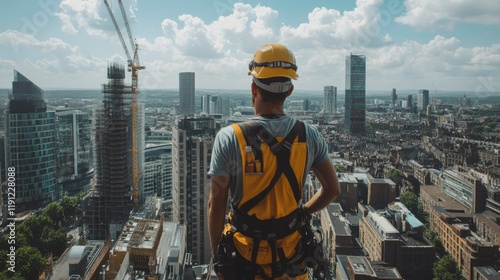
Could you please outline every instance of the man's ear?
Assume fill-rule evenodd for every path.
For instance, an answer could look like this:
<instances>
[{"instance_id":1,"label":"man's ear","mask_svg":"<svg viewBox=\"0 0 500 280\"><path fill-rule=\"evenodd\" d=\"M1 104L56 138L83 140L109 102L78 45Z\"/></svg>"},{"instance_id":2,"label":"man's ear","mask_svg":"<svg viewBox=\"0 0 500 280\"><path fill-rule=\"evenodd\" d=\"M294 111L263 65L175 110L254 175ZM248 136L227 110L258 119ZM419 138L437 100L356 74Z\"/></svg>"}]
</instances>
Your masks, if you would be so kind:
<instances>
[{"instance_id":1,"label":"man's ear","mask_svg":"<svg viewBox=\"0 0 500 280\"><path fill-rule=\"evenodd\" d=\"M294 87L292 84L292 86L287 93L287 98L290 94L291 96L292 91L293 92Z\"/></svg>"},{"instance_id":2,"label":"man's ear","mask_svg":"<svg viewBox=\"0 0 500 280\"><path fill-rule=\"evenodd\" d=\"M252 97L255 97L257 94L259 90L259 89L255 83L255 82L252 81L251 89L252 95Z\"/></svg>"}]
</instances>

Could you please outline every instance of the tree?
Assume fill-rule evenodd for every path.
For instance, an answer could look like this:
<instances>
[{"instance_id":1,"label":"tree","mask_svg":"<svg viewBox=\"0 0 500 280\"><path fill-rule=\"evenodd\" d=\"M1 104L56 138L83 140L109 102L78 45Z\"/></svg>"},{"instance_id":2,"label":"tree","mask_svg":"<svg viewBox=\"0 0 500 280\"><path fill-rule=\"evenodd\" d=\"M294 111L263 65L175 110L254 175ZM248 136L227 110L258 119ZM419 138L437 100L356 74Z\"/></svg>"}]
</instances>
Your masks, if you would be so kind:
<instances>
[{"instance_id":1,"label":"tree","mask_svg":"<svg viewBox=\"0 0 500 280\"><path fill-rule=\"evenodd\" d=\"M472 128L472 131L476 133L484 132L483 131L483 127L481 126L476 126Z\"/></svg>"},{"instance_id":2,"label":"tree","mask_svg":"<svg viewBox=\"0 0 500 280\"><path fill-rule=\"evenodd\" d=\"M365 123L365 130L367 134L372 134L376 131L375 130L372 123Z\"/></svg>"},{"instance_id":3,"label":"tree","mask_svg":"<svg viewBox=\"0 0 500 280\"><path fill-rule=\"evenodd\" d=\"M400 202L404 204L415 216L419 220L424 223L428 220L428 216L423 207L416 194L410 191L408 191L400 195Z\"/></svg>"},{"instance_id":4,"label":"tree","mask_svg":"<svg viewBox=\"0 0 500 280\"><path fill-rule=\"evenodd\" d=\"M67 235L66 230L62 228L56 231L46 227L41 235L40 240L42 247L41 249L43 254L52 253L54 257L58 257L65 251L67 242Z\"/></svg>"},{"instance_id":5,"label":"tree","mask_svg":"<svg viewBox=\"0 0 500 280\"><path fill-rule=\"evenodd\" d=\"M424 231L424 237L427 238L430 242L436 249L436 253L440 256L444 256L446 252L439 237L437 233L428 228L428 225L427 225L425 230Z\"/></svg>"},{"instance_id":6,"label":"tree","mask_svg":"<svg viewBox=\"0 0 500 280\"><path fill-rule=\"evenodd\" d=\"M0 273L0 280L26 280L18 273L14 273L7 271L5 271Z\"/></svg>"},{"instance_id":7,"label":"tree","mask_svg":"<svg viewBox=\"0 0 500 280\"><path fill-rule=\"evenodd\" d=\"M31 246L39 248L41 246L39 241L41 233L42 233L45 227L54 227L53 221L52 221L47 215L43 214L38 216L35 215L31 216L25 220L19 225L16 238L16 244L18 235L23 235L25 239L28 243Z\"/></svg>"},{"instance_id":8,"label":"tree","mask_svg":"<svg viewBox=\"0 0 500 280\"><path fill-rule=\"evenodd\" d=\"M393 168L386 172L385 177L388 178L394 182L397 186L401 186L403 177L400 171L396 169Z\"/></svg>"},{"instance_id":9,"label":"tree","mask_svg":"<svg viewBox=\"0 0 500 280\"><path fill-rule=\"evenodd\" d=\"M400 202L404 204L412 213L417 214L417 212L420 210L418 209L419 203L418 198L415 193L411 192L412 191L408 191L400 195Z\"/></svg>"},{"instance_id":10,"label":"tree","mask_svg":"<svg viewBox=\"0 0 500 280\"><path fill-rule=\"evenodd\" d=\"M348 170L343 166L339 165L340 166L335 166L336 172L337 173L344 173Z\"/></svg>"},{"instance_id":11,"label":"tree","mask_svg":"<svg viewBox=\"0 0 500 280\"><path fill-rule=\"evenodd\" d=\"M458 268L456 263L454 259L448 254L445 254L439 261L434 264L433 270L434 276L433 280L458 280L463 279L460 269Z\"/></svg>"},{"instance_id":12,"label":"tree","mask_svg":"<svg viewBox=\"0 0 500 280\"><path fill-rule=\"evenodd\" d=\"M62 207L64 215L65 220L69 220L72 217L76 215L78 206L78 198L74 196L64 196L60 203Z\"/></svg>"},{"instance_id":13,"label":"tree","mask_svg":"<svg viewBox=\"0 0 500 280\"><path fill-rule=\"evenodd\" d=\"M25 247L21 247L17 249L16 254L17 258L16 259L16 275L18 272L25 279L38 279L38 277L42 272L44 270L46 261L39 250L30 246Z\"/></svg>"},{"instance_id":14,"label":"tree","mask_svg":"<svg viewBox=\"0 0 500 280\"><path fill-rule=\"evenodd\" d=\"M64 218L64 216L63 207L56 202L52 202L45 208L44 213L45 214L53 221L55 225L59 225L63 222Z\"/></svg>"}]
</instances>

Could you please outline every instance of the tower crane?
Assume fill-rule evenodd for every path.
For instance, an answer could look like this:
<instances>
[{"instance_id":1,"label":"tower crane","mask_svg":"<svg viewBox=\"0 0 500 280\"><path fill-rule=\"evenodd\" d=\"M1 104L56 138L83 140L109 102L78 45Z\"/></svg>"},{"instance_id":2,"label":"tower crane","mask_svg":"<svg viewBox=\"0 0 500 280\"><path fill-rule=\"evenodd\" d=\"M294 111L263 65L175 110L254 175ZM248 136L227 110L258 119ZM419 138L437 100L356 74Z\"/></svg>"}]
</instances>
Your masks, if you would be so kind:
<instances>
[{"instance_id":1,"label":"tower crane","mask_svg":"<svg viewBox=\"0 0 500 280\"><path fill-rule=\"evenodd\" d=\"M138 135L137 131L138 127L138 104L137 100L138 88L138 71L146 68L140 64L138 52L139 48L137 43L135 43L123 4L122 0L118 0L123 19L125 24L133 54L133 58L131 55L126 44L117 22L114 16L111 8L107 0L103 0L106 6L124 50L127 57L128 69L131 74L132 83L131 84L132 108L132 150L133 174L132 178L133 192L133 198L134 206L138 206L139 187L139 183L141 175L139 172L138 155Z\"/></svg>"}]
</instances>

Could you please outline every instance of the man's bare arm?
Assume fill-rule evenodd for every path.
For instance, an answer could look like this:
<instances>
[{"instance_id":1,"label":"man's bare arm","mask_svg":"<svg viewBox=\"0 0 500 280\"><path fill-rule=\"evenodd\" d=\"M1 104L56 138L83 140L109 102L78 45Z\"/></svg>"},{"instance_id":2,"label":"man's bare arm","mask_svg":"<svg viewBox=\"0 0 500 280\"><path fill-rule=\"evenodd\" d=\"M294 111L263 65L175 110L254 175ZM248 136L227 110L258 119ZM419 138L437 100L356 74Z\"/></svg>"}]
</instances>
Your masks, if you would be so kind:
<instances>
[{"instance_id":1,"label":"man's bare arm","mask_svg":"<svg viewBox=\"0 0 500 280\"><path fill-rule=\"evenodd\" d=\"M340 187L336 173L335 168L332 162L329 160L321 164L315 168L313 170L319 181L321 185L321 187L309 201L305 204L304 209L305 213L311 214L320 210L327 206L330 202L337 198L340 194Z\"/></svg>"},{"instance_id":2,"label":"man's bare arm","mask_svg":"<svg viewBox=\"0 0 500 280\"><path fill-rule=\"evenodd\" d=\"M212 255L215 256L217 248L224 226L228 193L229 178L222 176L212 176L211 179L210 194L208 204L208 229L210 240Z\"/></svg>"}]
</instances>

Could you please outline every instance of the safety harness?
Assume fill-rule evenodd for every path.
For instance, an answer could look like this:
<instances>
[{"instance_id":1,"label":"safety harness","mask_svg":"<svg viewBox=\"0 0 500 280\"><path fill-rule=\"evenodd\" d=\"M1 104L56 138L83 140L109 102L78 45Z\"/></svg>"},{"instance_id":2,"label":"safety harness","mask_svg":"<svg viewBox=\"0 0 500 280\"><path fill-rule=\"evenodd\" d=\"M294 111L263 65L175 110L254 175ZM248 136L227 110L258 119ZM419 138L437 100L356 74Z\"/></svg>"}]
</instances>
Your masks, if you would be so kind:
<instances>
[{"instance_id":1,"label":"safety harness","mask_svg":"<svg viewBox=\"0 0 500 280\"><path fill-rule=\"evenodd\" d=\"M254 215L249 215L248 212L258 205L275 187L280 178L286 178L291 189L297 207L302 196L302 181L299 181L290 163L290 157L293 144L297 142L306 143L305 124L297 120L290 131L280 142L274 137L261 125L254 120L236 124L243 134L246 145L251 146L255 161L260 163L255 173L259 173L267 168L261 146L261 141L268 145L276 160L276 170L267 186L257 194L240 205L233 204L230 216L231 229L252 239L253 243L250 260L242 257L245 266L252 272L267 280L271 280L285 273L295 273L299 275L303 271L291 271L294 264L299 263L303 250L301 241L296 244L295 253L287 258L284 249L278 246L278 241L299 230L304 224L299 214L298 207L293 208L288 215L281 217L261 220ZM268 242L271 253L271 276L267 275L257 260L261 242ZM259 186L244 186L244 188L251 188ZM244 176L254 176L244 172ZM307 153L307 149L301 152ZM307 155L305 155L303 165Z\"/></svg>"}]
</instances>

